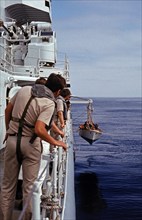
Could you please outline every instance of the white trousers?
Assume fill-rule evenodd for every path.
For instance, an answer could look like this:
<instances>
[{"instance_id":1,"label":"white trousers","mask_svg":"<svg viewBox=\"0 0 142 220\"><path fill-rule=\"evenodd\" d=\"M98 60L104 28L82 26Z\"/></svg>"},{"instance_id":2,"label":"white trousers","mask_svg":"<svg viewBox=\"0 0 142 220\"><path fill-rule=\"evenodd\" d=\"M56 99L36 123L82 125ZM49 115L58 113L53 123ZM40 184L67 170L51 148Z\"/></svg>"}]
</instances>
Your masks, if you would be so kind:
<instances>
[{"instance_id":1,"label":"white trousers","mask_svg":"<svg viewBox=\"0 0 142 220\"><path fill-rule=\"evenodd\" d=\"M44 180L47 179L47 178L49 174L49 165L48 167L50 160L50 144L44 141L42 141L43 149L41 157L40 166L38 176L38 180L40 188L39 191L41 196L42 194L42 187L44 183Z\"/></svg>"}]
</instances>

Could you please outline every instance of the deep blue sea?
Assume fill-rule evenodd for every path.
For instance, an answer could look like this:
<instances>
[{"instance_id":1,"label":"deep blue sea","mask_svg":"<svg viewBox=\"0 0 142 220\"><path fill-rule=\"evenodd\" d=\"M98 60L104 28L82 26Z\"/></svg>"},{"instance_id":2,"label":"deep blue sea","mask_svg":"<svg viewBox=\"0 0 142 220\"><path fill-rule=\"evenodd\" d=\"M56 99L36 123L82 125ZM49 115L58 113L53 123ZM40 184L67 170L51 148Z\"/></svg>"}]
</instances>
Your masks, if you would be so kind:
<instances>
[{"instance_id":1,"label":"deep blue sea","mask_svg":"<svg viewBox=\"0 0 142 220\"><path fill-rule=\"evenodd\" d=\"M99 124L99 127L103 130L103 134L100 139L93 143L93 145L89 145L86 141L79 136L78 129L79 124L84 123L87 117L86 112L86 104L72 104L72 113L74 132L75 164L75 178L76 200L76 206L77 220L142 220L142 103L140 98L93 98L94 113L93 114L94 122Z\"/></svg>"}]
</instances>

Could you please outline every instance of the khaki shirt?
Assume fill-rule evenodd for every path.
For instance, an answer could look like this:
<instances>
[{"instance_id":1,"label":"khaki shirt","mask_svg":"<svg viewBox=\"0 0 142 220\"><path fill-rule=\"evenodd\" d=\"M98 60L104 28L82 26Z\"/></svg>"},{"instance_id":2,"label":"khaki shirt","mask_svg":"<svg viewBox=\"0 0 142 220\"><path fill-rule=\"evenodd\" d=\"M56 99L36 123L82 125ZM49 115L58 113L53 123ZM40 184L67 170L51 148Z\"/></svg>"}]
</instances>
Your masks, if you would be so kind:
<instances>
[{"instance_id":1,"label":"khaki shirt","mask_svg":"<svg viewBox=\"0 0 142 220\"><path fill-rule=\"evenodd\" d=\"M63 112L64 110L64 106L63 101L65 101L63 97L61 95L59 100L59 98L56 99L56 103L55 116L54 118L55 122L59 121L59 119L57 114L60 110L61 111Z\"/></svg>"},{"instance_id":2,"label":"khaki shirt","mask_svg":"<svg viewBox=\"0 0 142 220\"><path fill-rule=\"evenodd\" d=\"M61 99L57 99L56 104L57 102L57 112L62 111L63 113L64 109L64 106L63 101L65 101L63 98Z\"/></svg>"},{"instance_id":3,"label":"khaki shirt","mask_svg":"<svg viewBox=\"0 0 142 220\"><path fill-rule=\"evenodd\" d=\"M34 126L37 120L39 120L43 122L48 126L49 124L54 111L55 105L55 103L51 100L47 98L39 98L35 97L31 102L28 108L25 118L26 123L27 123ZM10 101L14 106L13 109L12 113L12 117L19 118L21 118L23 112L26 105L28 101L31 96L31 86L25 86L21 88L17 93ZM15 122L11 120L9 126L8 133L10 134L17 133L19 124L18 122ZM22 134L26 136L32 136L32 135L34 132L34 128L28 128L26 125L25 127L24 125Z\"/></svg>"}]
</instances>

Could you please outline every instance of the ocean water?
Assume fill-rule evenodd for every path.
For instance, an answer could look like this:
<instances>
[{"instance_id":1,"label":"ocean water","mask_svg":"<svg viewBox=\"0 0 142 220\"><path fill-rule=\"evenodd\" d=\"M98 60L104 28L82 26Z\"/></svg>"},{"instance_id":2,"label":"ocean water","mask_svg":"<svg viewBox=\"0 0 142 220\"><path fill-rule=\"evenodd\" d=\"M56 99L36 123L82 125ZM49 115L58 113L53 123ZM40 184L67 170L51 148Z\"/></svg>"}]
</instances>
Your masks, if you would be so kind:
<instances>
[{"instance_id":1,"label":"ocean water","mask_svg":"<svg viewBox=\"0 0 142 220\"><path fill-rule=\"evenodd\" d=\"M94 111L93 116L95 123L98 123L100 128L104 131L100 139L90 145L78 135L78 126L85 121L87 117L86 112L86 105L82 104L72 104L72 114L74 131L75 165L75 178L76 200L76 206L77 220L142 220L142 103L140 98L94 98Z\"/></svg>"}]
</instances>

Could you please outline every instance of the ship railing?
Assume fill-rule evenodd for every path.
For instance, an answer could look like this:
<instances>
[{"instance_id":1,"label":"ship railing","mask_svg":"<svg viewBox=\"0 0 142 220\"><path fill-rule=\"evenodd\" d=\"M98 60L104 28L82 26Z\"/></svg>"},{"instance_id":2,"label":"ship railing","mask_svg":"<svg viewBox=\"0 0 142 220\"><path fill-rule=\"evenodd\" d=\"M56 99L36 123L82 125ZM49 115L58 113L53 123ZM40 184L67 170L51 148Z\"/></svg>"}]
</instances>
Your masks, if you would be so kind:
<instances>
[{"instance_id":1,"label":"ship railing","mask_svg":"<svg viewBox=\"0 0 142 220\"><path fill-rule=\"evenodd\" d=\"M62 147L56 147L52 148L52 152L50 153L46 156L47 162L47 164L43 171L35 182L30 194L29 199L28 197L27 203L32 199L32 212L33 214L32 219L35 220L39 219L42 220L44 219L49 220L54 220L58 219L62 220L64 215L64 209L63 207L65 203L66 195L65 191L66 191L67 166L68 150L66 151L63 150ZM42 195L40 194L41 190L41 183L40 179L44 172L46 172L46 177L44 181L42 191ZM68 127L66 127L65 128L65 136L63 140L66 144L68 137L69 133ZM22 211L20 216L19 219L20 220L22 219L27 206L27 204L26 204ZM68 121L66 125L67 126L68 126Z\"/></svg>"},{"instance_id":2,"label":"ship railing","mask_svg":"<svg viewBox=\"0 0 142 220\"><path fill-rule=\"evenodd\" d=\"M6 35L2 34L3 39L4 39L9 42L11 43L22 42L29 42L30 39L16 39L18 38L14 39L10 38Z\"/></svg>"},{"instance_id":3,"label":"ship railing","mask_svg":"<svg viewBox=\"0 0 142 220\"><path fill-rule=\"evenodd\" d=\"M57 63L52 63L53 60L48 59L43 60L39 55L39 58L33 56L29 56L28 58L30 61L30 63L35 64L33 65L17 65L13 64L14 57L9 50L11 49L9 48L4 48L3 45L0 44L0 55L1 53L0 62L0 69L3 71L8 73L12 75L21 75L37 77L42 76L47 76L47 72L55 71L61 73L66 80L67 81L69 81L70 77L69 76L69 66L65 53L63 58L63 53L59 53L60 58ZM51 66L41 65L41 63L45 64L47 63L52 64ZM40 52L39 53L40 55ZM31 61L32 60L32 63Z\"/></svg>"},{"instance_id":4,"label":"ship railing","mask_svg":"<svg viewBox=\"0 0 142 220\"><path fill-rule=\"evenodd\" d=\"M1 43L0 46L0 69L6 72L6 71L12 73L13 72L13 68L11 63L11 59L12 59L10 55L8 54L10 54L9 49L10 48L5 48ZM5 56L7 56L7 60L6 61Z\"/></svg>"},{"instance_id":5,"label":"ship railing","mask_svg":"<svg viewBox=\"0 0 142 220\"><path fill-rule=\"evenodd\" d=\"M24 76L22 75L27 76L31 76L29 77L33 76L37 77L40 75L38 74L37 73L36 68L32 66L17 66L13 65L7 61L3 59L0 58L0 70L4 71L5 72L10 74L11 75ZM16 70L18 71L15 71Z\"/></svg>"},{"instance_id":6,"label":"ship railing","mask_svg":"<svg viewBox=\"0 0 142 220\"><path fill-rule=\"evenodd\" d=\"M49 59L47 63L47 60L39 59L38 59L39 72L39 76L46 76L46 75L49 70L51 74L53 72L61 74L66 80L68 82L70 82L69 69L67 61L64 59L60 60L62 59L58 60L58 62L56 63L52 63L52 60L51 63ZM45 62L45 66L44 64ZM49 67L48 65L49 63Z\"/></svg>"},{"instance_id":7,"label":"ship railing","mask_svg":"<svg viewBox=\"0 0 142 220\"><path fill-rule=\"evenodd\" d=\"M2 59L0 59L0 70L1 70L10 74L11 75L24 76L22 75L27 76L31 76L29 77L33 76L37 77L40 75L38 74L37 73L36 68L32 66L16 66L11 64L7 61ZM18 70L16 71L13 70Z\"/></svg>"},{"instance_id":8,"label":"ship railing","mask_svg":"<svg viewBox=\"0 0 142 220\"><path fill-rule=\"evenodd\" d=\"M67 80L65 81L70 81L69 68L69 62L67 58L65 53L58 53L59 58L58 59L58 63L56 63L56 68L61 69L62 69L63 73L63 77Z\"/></svg>"},{"instance_id":9,"label":"ship railing","mask_svg":"<svg viewBox=\"0 0 142 220\"><path fill-rule=\"evenodd\" d=\"M33 76L37 76L37 68L32 66L28 66L16 65L13 64L13 60L14 58L9 51L9 48L2 47L4 46L0 44L0 55L1 53L0 60L0 70L1 70L8 73L12 75L22 75ZM6 60L5 57L5 56L7 56Z\"/></svg>"},{"instance_id":10,"label":"ship railing","mask_svg":"<svg viewBox=\"0 0 142 220\"><path fill-rule=\"evenodd\" d=\"M13 63L14 57L9 50L11 49L9 48L5 48L1 43L0 45L0 70L1 70L8 73L12 75L18 75L33 76L38 77L39 75L37 67L32 65L26 65L28 66L22 65L14 65Z\"/></svg>"}]
</instances>

